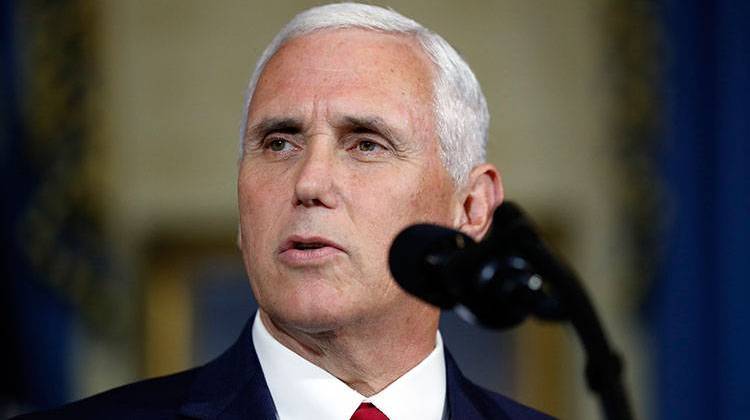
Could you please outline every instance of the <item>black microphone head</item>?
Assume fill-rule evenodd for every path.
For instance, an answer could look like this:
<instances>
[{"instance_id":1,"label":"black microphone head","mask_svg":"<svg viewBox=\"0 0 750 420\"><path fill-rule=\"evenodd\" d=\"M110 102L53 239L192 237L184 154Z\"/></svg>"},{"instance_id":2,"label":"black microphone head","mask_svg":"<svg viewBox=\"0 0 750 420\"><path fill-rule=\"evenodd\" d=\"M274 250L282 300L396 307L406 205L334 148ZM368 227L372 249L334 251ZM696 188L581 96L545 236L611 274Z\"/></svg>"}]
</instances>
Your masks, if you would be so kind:
<instances>
[{"instance_id":1,"label":"black microphone head","mask_svg":"<svg viewBox=\"0 0 750 420\"><path fill-rule=\"evenodd\" d=\"M444 309L449 309L456 305L459 298L451 292L447 282L442 279L441 272L454 254L475 243L469 236L455 230L430 224L419 224L406 228L395 239L390 249L389 256L389 264L391 272L399 285L407 292L429 303Z\"/></svg>"},{"instance_id":2,"label":"black microphone head","mask_svg":"<svg viewBox=\"0 0 750 420\"><path fill-rule=\"evenodd\" d=\"M536 235L532 224L521 208L514 203L509 201L504 201L494 212L491 230L488 234L488 240L507 249L514 247L514 242L531 236L536 240Z\"/></svg>"},{"instance_id":3,"label":"black microphone head","mask_svg":"<svg viewBox=\"0 0 750 420\"><path fill-rule=\"evenodd\" d=\"M493 223L498 224L505 225L509 223L515 222L519 220L525 220L527 219L524 213L519 206L512 202L506 200L499 205L495 211L493 218Z\"/></svg>"}]
</instances>

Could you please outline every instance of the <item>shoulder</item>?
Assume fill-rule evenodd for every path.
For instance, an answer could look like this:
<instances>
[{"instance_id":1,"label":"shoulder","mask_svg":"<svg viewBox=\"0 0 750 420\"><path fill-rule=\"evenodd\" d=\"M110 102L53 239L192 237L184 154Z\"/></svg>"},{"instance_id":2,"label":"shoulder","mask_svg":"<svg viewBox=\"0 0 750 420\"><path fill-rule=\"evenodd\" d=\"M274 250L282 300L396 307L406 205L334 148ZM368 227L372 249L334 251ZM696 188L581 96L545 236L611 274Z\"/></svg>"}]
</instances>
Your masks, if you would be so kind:
<instances>
[{"instance_id":1,"label":"shoulder","mask_svg":"<svg viewBox=\"0 0 750 420\"><path fill-rule=\"evenodd\" d=\"M509 398L476 385L463 375L450 354L446 348L446 370L448 394L448 401L452 419L501 420L548 420L554 418L514 401Z\"/></svg>"},{"instance_id":2,"label":"shoulder","mask_svg":"<svg viewBox=\"0 0 750 420\"><path fill-rule=\"evenodd\" d=\"M495 392L490 391L467 380L463 385L463 389L469 399L473 401L478 411L487 415L487 418L492 418L491 413L503 412L509 419L518 420L549 420L554 418L550 416L532 408L519 403L505 396Z\"/></svg>"},{"instance_id":3,"label":"shoulder","mask_svg":"<svg viewBox=\"0 0 750 420\"><path fill-rule=\"evenodd\" d=\"M254 349L248 323L237 341L219 357L200 367L174 374L125 385L55 409L21 416L16 420L79 419L105 419L119 420L130 419L163 420L185 417L212 418L225 410L230 409L241 418L241 413L254 412L263 414L257 418L270 418L273 414L273 404Z\"/></svg>"},{"instance_id":4,"label":"shoulder","mask_svg":"<svg viewBox=\"0 0 750 420\"><path fill-rule=\"evenodd\" d=\"M63 406L55 409L19 416L17 420L76 419L131 419L135 418L148 419L168 419L175 418L181 404L184 400L196 375L197 368L183 372L137 382L119 387Z\"/></svg>"}]
</instances>

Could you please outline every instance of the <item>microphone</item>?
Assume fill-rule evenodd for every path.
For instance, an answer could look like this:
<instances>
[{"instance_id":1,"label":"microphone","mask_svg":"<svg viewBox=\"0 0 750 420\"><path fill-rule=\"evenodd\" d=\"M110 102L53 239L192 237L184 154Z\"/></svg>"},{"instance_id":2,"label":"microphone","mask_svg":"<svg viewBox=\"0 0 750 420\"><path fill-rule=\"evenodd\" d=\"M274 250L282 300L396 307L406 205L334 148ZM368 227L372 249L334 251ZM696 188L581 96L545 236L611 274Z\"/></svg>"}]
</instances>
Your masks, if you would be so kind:
<instances>
[{"instance_id":1,"label":"microphone","mask_svg":"<svg viewBox=\"0 0 750 420\"><path fill-rule=\"evenodd\" d=\"M599 395L605 415L610 419L632 419L629 403L622 381L622 359L611 347L591 301L582 286L575 272L550 252L536 233L532 224L514 203L505 202L494 211L492 228L485 239L478 243L459 231L429 224L414 225L401 232L394 241L389 253L389 267L398 284L409 293L443 309L456 308L456 312L468 321L497 329L509 328L521 322L530 314L546 320L571 322L586 352L585 374L589 388Z\"/></svg>"},{"instance_id":2,"label":"microphone","mask_svg":"<svg viewBox=\"0 0 750 420\"><path fill-rule=\"evenodd\" d=\"M545 249L540 240L519 208L512 203L506 202L495 210L492 227L486 238L478 243L459 231L435 225L421 224L408 227L395 238L389 253L389 267L398 284L409 293L429 303L444 309L456 308L457 313L468 321L499 329L511 327L521 322L531 313L545 319L557 320L565 317L559 299L551 293L552 286L546 282L537 267L532 265L524 250Z\"/></svg>"}]
</instances>

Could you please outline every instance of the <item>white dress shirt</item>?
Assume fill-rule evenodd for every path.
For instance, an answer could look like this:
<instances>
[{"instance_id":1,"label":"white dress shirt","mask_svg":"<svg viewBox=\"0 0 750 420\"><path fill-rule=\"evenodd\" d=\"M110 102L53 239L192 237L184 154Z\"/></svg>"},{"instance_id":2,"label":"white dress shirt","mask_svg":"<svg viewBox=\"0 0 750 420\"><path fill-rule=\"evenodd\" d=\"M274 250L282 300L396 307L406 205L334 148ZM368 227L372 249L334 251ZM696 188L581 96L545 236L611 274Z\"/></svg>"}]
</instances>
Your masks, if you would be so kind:
<instances>
[{"instance_id":1,"label":"white dress shirt","mask_svg":"<svg viewBox=\"0 0 750 420\"><path fill-rule=\"evenodd\" d=\"M438 420L446 418L445 402L446 398L446 374L442 337L437 332L435 349L421 362L377 394L365 397L331 374L308 361L284 346L269 333L258 314L256 314L252 330L253 343L264 375L277 411L277 420L308 420L312 418L328 420L348 420L362 402L371 402L391 420Z\"/></svg>"}]
</instances>

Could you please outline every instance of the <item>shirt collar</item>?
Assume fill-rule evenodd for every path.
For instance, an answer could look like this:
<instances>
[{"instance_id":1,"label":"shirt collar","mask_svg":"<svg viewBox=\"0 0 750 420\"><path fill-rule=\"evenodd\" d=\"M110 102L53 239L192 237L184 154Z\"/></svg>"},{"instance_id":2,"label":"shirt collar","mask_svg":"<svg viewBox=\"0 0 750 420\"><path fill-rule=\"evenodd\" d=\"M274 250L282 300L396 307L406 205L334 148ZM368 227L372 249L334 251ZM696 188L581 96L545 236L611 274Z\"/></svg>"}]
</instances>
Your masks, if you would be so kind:
<instances>
[{"instance_id":1,"label":"shirt collar","mask_svg":"<svg viewBox=\"0 0 750 420\"><path fill-rule=\"evenodd\" d=\"M446 377L444 353L442 339L438 331L435 349L421 362L380 392L368 398L362 395L323 369L311 363L284 346L269 333L257 313L252 328L253 343L280 420L299 420L313 417L335 420L348 420L362 402L371 402L391 420L419 419L440 420L443 416L446 392Z\"/></svg>"}]
</instances>

